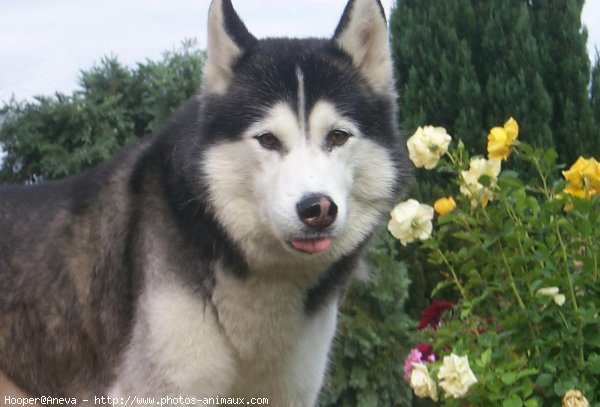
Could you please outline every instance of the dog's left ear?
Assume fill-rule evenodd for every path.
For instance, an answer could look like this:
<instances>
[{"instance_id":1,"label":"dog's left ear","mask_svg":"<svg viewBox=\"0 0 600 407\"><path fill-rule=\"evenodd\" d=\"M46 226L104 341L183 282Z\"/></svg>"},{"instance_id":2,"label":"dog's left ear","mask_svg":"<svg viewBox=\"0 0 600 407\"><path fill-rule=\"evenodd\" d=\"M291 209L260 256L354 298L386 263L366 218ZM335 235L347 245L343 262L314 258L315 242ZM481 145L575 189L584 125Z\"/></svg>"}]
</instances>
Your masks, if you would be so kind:
<instances>
[{"instance_id":1,"label":"dog's left ear","mask_svg":"<svg viewBox=\"0 0 600 407\"><path fill-rule=\"evenodd\" d=\"M379 92L387 92L393 85L393 72L391 55L388 37L387 25L383 8L379 0L349 0L335 33L333 39L338 46L352 57L354 64L363 74L374 89Z\"/></svg>"},{"instance_id":2,"label":"dog's left ear","mask_svg":"<svg viewBox=\"0 0 600 407\"><path fill-rule=\"evenodd\" d=\"M235 11L230 0L212 0L209 10L208 25L207 59L203 69L202 90L209 93L220 93L224 92L232 77L232 67L243 52L256 42L256 38L249 32L240 18Z\"/></svg>"}]
</instances>

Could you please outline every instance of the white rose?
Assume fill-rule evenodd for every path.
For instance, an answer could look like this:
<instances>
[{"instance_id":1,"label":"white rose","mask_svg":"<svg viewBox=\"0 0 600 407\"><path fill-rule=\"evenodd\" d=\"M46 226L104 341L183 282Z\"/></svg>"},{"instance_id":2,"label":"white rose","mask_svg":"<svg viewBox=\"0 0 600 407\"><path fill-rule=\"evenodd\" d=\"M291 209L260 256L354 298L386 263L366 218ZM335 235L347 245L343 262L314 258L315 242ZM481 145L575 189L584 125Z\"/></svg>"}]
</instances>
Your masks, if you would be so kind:
<instances>
[{"instance_id":1,"label":"white rose","mask_svg":"<svg viewBox=\"0 0 600 407\"><path fill-rule=\"evenodd\" d=\"M421 363L413 363L413 368L410 379L410 384L416 396L423 398L428 397L435 401L438 401L437 387L434 381L430 376L426 365Z\"/></svg>"},{"instance_id":2,"label":"white rose","mask_svg":"<svg viewBox=\"0 0 600 407\"><path fill-rule=\"evenodd\" d=\"M555 303L559 306L563 306L566 300L566 299L565 295L561 294L558 294L552 297Z\"/></svg>"},{"instance_id":3,"label":"white rose","mask_svg":"<svg viewBox=\"0 0 600 407\"><path fill-rule=\"evenodd\" d=\"M455 398L459 398L463 397L467 394L470 387L477 382L477 380L470 368L467 356L460 357L454 354L452 354L443 358L443 363L438 373L439 384L447 394Z\"/></svg>"},{"instance_id":4,"label":"white rose","mask_svg":"<svg viewBox=\"0 0 600 407\"><path fill-rule=\"evenodd\" d=\"M565 295L559 293L559 288L554 286L552 287L546 287L538 289L536 292L537 295L547 296L551 296L556 304L560 306L564 305L566 299Z\"/></svg>"},{"instance_id":5,"label":"white rose","mask_svg":"<svg viewBox=\"0 0 600 407\"><path fill-rule=\"evenodd\" d=\"M410 199L397 205L391 212L391 218L388 224L388 229L394 237L400 240L401 244L405 246L409 243L417 239L422 240L428 239L431 235L433 227L432 222L434 211L433 207L419 202L413 199Z\"/></svg>"},{"instance_id":6,"label":"white rose","mask_svg":"<svg viewBox=\"0 0 600 407\"><path fill-rule=\"evenodd\" d=\"M413 135L408 139L407 144L410 160L419 168L431 169L436 166L441 156L446 153L452 138L443 127L424 126L426 127L419 127Z\"/></svg>"},{"instance_id":7,"label":"white rose","mask_svg":"<svg viewBox=\"0 0 600 407\"><path fill-rule=\"evenodd\" d=\"M489 200L493 199L493 192L479 182L480 177L485 175L490 178L492 186L495 186L499 174L501 170L501 159L493 159L487 160L483 158L475 158L470 160L470 167L468 171L461 171L462 181L460 188L460 192L464 195L472 198L472 205L476 206L478 202L485 206L486 206Z\"/></svg>"},{"instance_id":8,"label":"white rose","mask_svg":"<svg viewBox=\"0 0 600 407\"><path fill-rule=\"evenodd\" d=\"M588 407L590 406L589 402L582 393L578 390L569 390L565 395L562 402L562 407Z\"/></svg>"},{"instance_id":9,"label":"white rose","mask_svg":"<svg viewBox=\"0 0 600 407\"><path fill-rule=\"evenodd\" d=\"M537 295L550 296L554 296L558 294L559 294L559 288L554 286L552 287L546 287L538 289L536 293Z\"/></svg>"}]
</instances>

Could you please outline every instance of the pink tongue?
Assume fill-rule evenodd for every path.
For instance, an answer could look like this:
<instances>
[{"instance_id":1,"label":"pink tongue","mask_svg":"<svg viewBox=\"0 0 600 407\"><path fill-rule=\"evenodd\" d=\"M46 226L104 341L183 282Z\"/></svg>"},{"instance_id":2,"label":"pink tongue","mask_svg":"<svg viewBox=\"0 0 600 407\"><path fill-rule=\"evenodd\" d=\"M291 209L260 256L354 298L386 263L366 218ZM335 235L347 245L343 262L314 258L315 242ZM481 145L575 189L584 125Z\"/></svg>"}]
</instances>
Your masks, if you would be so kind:
<instances>
[{"instance_id":1,"label":"pink tongue","mask_svg":"<svg viewBox=\"0 0 600 407\"><path fill-rule=\"evenodd\" d=\"M295 249L302 251L309 253L317 253L322 252L328 249L331 243L331 238L323 238L322 239L306 240L293 240L290 242Z\"/></svg>"}]
</instances>

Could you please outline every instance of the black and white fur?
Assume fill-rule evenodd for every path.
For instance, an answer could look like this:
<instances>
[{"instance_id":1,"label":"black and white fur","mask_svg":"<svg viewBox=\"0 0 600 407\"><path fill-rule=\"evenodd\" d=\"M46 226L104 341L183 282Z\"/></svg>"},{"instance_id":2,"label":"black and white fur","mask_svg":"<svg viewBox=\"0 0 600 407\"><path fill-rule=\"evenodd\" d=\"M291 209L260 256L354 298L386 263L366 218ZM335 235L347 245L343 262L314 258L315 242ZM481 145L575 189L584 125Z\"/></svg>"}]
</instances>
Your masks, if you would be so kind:
<instances>
[{"instance_id":1,"label":"black and white fur","mask_svg":"<svg viewBox=\"0 0 600 407\"><path fill-rule=\"evenodd\" d=\"M213 0L209 12L207 60L200 92L158 134L127 149L108 162L75 177L35 186L4 186L0 194L0 370L31 395L94 396L267 397L274 406L314 406L326 370L328 351L335 331L338 298L342 289L361 266L361 252L408 182L406 154L398 139L391 58L383 9L378 0L350 0L332 39L256 39L249 33L228 0Z\"/></svg>"}]
</instances>

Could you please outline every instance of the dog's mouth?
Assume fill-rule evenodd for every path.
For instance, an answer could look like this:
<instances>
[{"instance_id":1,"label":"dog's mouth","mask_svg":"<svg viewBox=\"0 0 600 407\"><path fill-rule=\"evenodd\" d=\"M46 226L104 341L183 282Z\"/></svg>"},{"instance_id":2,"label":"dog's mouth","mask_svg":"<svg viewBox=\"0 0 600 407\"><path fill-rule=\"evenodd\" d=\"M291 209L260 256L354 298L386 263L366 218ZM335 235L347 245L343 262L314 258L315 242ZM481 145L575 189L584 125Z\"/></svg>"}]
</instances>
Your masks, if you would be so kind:
<instances>
[{"instance_id":1,"label":"dog's mouth","mask_svg":"<svg viewBox=\"0 0 600 407\"><path fill-rule=\"evenodd\" d=\"M326 251L330 247L331 243L331 237L321 237L323 238L307 239L295 239L289 241L290 246L298 251L306 253L313 254L320 253Z\"/></svg>"}]
</instances>

